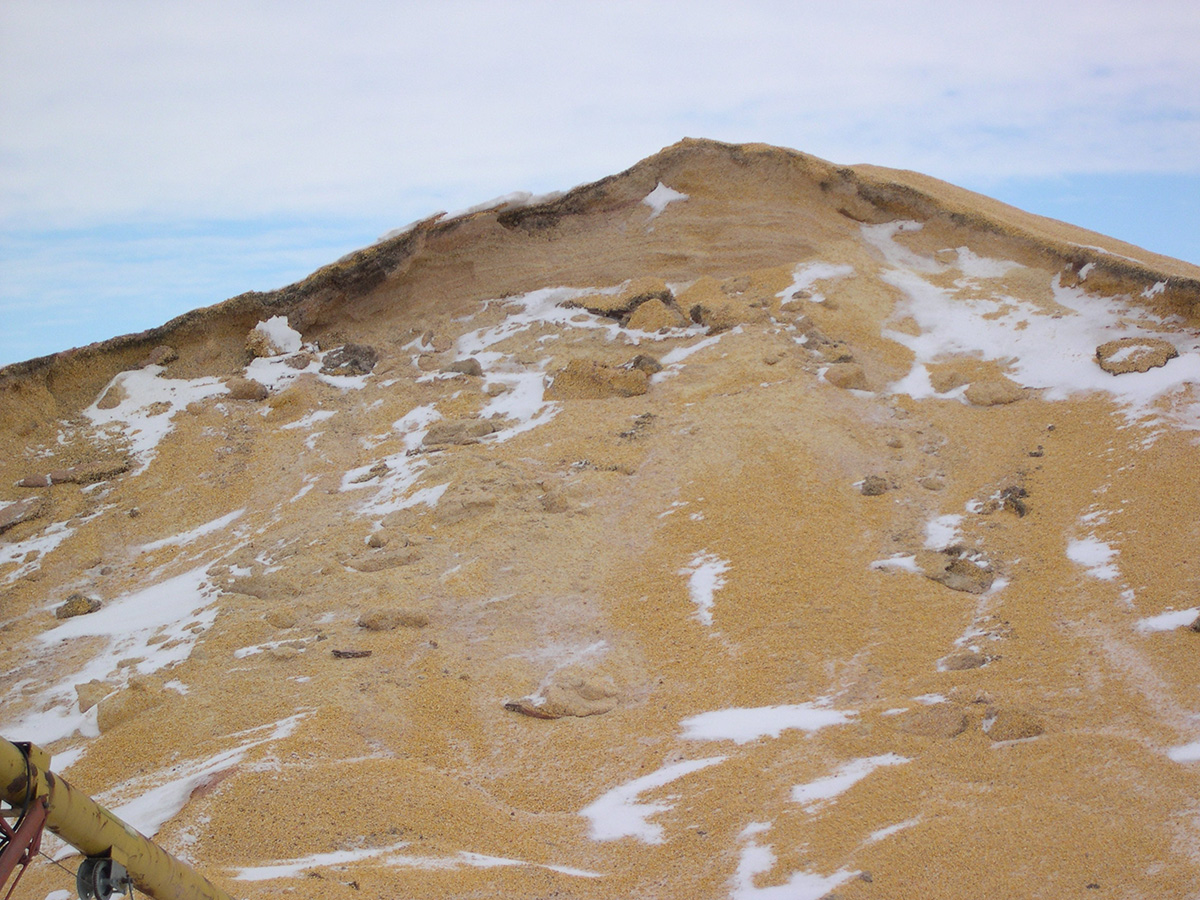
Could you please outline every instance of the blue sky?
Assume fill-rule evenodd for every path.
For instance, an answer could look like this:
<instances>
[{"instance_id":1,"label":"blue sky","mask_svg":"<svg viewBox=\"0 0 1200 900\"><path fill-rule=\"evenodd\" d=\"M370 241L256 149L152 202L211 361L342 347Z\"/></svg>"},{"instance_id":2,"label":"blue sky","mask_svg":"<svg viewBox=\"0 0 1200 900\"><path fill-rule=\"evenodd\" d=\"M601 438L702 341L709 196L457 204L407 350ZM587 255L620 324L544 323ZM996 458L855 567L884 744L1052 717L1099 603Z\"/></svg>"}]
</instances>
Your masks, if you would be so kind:
<instances>
[{"instance_id":1,"label":"blue sky","mask_svg":"<svg viewBox=\"0 0 1200 900\"><path fill-rule=\"evenodd\" d=\"M1176 0L997 2L712 2L301 2L72 2L8 0L0 6L0 365L143 329L244 291L281 287L389 230L442 209L456 210L514 190L553 191L615 173L685 136L780 144L842 163L866 162L921 171L1200 265L1200 4Z\"/></svg>"}]
</instances>

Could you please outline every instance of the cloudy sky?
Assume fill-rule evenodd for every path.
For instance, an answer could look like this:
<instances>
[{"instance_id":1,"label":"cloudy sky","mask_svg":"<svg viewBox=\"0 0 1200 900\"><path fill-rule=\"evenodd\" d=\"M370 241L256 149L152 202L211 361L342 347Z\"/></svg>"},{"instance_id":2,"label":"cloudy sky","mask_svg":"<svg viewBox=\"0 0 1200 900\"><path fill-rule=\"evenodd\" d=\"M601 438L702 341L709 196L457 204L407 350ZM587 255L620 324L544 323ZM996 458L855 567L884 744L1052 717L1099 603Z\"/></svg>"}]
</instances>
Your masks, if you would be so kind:
<instances>
[{"instance_id":1,"label":"cloudy sky","mask_svg":"<svg viewBox=\"0 0 1200 900\"><path fill-rule=\"evenodd\" d=\"M990 0L659 2L491 2L346 0L340 2L3 0L0 4L0 365L141 329L244 291L278 288L394 228L438 210L456 210L513 190L552 191L613 174L685 136L782 144L841 163L866 162L921 171L1200 265L1200 4L1193 0Z\"/></svg>"}]
</instances>

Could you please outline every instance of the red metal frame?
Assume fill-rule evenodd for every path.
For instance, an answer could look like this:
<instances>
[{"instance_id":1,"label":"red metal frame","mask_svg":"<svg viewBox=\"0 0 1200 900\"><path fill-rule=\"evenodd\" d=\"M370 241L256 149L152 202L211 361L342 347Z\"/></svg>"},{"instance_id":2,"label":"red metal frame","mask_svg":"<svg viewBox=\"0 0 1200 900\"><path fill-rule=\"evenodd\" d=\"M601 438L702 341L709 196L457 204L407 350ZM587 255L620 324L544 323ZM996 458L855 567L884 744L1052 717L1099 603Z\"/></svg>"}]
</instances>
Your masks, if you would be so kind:
<instances>
[{"instance_id":1,"label":"red metal frame","mask_svg":"<svg viewBox=\"0 0 1200 900\"><path fill-rule=\"evenodd\" d=\"M27 866L37 854L40 846L43 829L47 816L47 798L37 796L30 804L18 822L15 829L0 817L0 832L6 840L0 853L0 888L6 883L14 870L19 866L21 870L13 881L5 895L5 900L9 900Z\"/></svg>"}]
</instances>

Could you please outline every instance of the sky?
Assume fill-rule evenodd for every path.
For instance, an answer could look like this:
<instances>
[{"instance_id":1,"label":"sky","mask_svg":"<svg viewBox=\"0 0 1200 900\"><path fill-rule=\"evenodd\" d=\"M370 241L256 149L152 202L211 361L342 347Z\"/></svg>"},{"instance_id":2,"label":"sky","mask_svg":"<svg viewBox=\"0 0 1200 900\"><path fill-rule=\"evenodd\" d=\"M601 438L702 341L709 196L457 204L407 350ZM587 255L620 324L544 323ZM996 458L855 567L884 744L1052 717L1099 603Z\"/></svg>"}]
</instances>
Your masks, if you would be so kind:
<instances>
[{"instance_id":1,"label":"sky","mask_svg":"<svg viewBox=\"0 0 1200 900\"><path fill-rule=\"evenodd\" d=\"M1195 0L1044 0L773 2L570 2L347 0L332 2L69 0L5 0L0 5L0 366L162 324L178 314L248 291L279 288L398 227L441 210L459 210L512 191L554 192L616 173L686 136L781 145L844 164L871 163L921 172L1200 265L1200 6Z\"/></svg>"}]
</instances>

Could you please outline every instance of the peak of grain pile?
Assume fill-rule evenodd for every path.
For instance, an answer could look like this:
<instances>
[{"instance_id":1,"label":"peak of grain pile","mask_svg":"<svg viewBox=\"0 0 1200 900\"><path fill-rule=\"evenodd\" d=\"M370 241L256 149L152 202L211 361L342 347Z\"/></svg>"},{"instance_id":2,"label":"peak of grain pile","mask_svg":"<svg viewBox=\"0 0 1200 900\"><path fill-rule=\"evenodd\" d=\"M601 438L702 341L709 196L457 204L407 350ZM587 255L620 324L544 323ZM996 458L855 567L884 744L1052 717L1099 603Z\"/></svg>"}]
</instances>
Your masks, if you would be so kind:
<instances>
[{"instance_id":1,"label":"peak of grain pile","mask_svg":"<svg viewBox=\"0 0 1200 900\"><path fill-rule=\"evenodd\" d=\"M1186 897L1200 892L1200 704L1195 693L1200 597L1200 269L907 172L835 165L786 149L686 140L620 174L551 199L512 200L453 218L431 218L273 294L245 294L150 331L0 370L0 596L4 736L49 748L53 767L238 897L819 898L1046 896ZM30 898L70 887L63 871L41 864L23 882Z\"/></svg>"}]
</instances>

